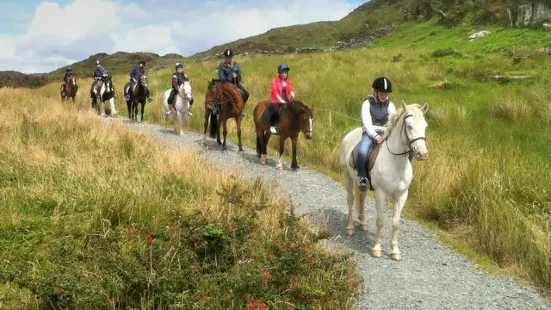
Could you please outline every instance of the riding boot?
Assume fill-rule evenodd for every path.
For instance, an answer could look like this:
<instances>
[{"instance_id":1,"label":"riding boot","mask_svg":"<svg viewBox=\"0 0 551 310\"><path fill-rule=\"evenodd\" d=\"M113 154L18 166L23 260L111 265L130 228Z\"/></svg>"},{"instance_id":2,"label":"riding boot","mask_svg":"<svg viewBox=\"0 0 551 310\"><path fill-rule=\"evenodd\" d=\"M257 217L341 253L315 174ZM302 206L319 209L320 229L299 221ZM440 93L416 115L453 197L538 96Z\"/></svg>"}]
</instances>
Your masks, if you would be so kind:
<instances>
[{"instance_id":1,"label":"riding boot","mask_svg":"<svg viewBox=\"0 0 551 310\"><path fill-rule=\"evenodd\" d=\"M279 124L281 113L281 107L279 107L279 104L273 104L274 109L272 112L270 119L271 126L270 128L270 132L273 134L279 134Z\"/></svg>"},{"instance_id":2,"label":"riding boot","mask_svg":"<svg viewBox=\"0 0 551 310\"><path fill-rule=\"evenodd\" d=\"M370 137L364 132L362 135L362 139L360 143L359 148L358 157L356 161L356 166L359 180L358 184L360 191L365 191L369 187L371 187L368 180L367 175L367 160L369 152L373 143Z\"/></svg>"},{"instance_id":3,"label":"riding boot","mask_svg":"<svg viewBox=\"0 0 551 310\"><path fill-rule=\"evenodd\" d=\"M189 104L188 115L191 116L193 115L191 111L191 107L192 107L194 101L193 97L191 100L190 98Z\"/></svg>"},{"instance_id":4,"label":"riding boot","mask_svg":"<svg viewBox=\"0 0 551 310\"><path fill-rule=\"evenodd\" d=\"M147 100L150 102L152 102L153 99L150 97L150 92L148 88L147 90Z\"/></svg>"},{"instance_id":5,"label":"riding boot","mask_svg":"<svg viewBox=\"0 0 551 310\"><path fill-rule=\"evenodd\" d=\"M174 89L173 88L167 100L168 102L168 104L173 105L175 104L175 96L177 95L178 91Z\"/></svg>"}]
</instances>

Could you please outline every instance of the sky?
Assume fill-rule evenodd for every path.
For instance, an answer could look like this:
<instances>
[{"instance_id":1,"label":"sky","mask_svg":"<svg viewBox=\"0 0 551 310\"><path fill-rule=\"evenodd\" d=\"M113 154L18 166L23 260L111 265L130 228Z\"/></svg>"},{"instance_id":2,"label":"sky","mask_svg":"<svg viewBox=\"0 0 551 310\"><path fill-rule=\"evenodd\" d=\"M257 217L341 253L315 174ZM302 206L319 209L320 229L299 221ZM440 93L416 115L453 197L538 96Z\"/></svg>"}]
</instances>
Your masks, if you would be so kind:
<instances>
[{"instance_id":1,"label":"sky","mask_svg":"<svg viewBox=\"0 0 551 310\"><path fill-rule=\"evenodd\" d=\"M163 55L169 53L177 53L187 56L206 50L213 46L218 45L265 32L271 28L324 20L339 20L367 0L210 0L206 1L190 0L1 0L0 5L0 71L13 70L29 73L49 72L58 68L87 58L91 55L102 52L111 54L117 51L134 52L146 51Z\"/></svg>"}]
</instances>

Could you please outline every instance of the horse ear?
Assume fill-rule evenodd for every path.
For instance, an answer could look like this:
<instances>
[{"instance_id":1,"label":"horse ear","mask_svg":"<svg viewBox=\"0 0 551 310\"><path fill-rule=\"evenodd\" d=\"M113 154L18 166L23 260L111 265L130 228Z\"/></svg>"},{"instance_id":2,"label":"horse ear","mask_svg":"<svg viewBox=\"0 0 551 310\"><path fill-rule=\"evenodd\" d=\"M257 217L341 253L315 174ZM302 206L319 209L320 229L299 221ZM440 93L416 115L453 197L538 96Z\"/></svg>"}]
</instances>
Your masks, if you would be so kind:
<instances>
[{"instance_id":1,"label":"horse ear","mask_svg":"<svg viewBox=\"0 0 551 310\"><path fill-rule=\"evenodd\" d=\"M407 107L405 102L402 100L402 108L405 113L407 111Z\"/></svg>"},{"instance_id":2,"label":"horse ear","mask_svg":"<svg viewBox=\"0 0 551 310\"><path fill-rule=\"evenodd\" d=\"M423 113L424 114L428 111L429 107L429 103L427 101L421 108L421 110Z\"/></svg>"}]
</instances>

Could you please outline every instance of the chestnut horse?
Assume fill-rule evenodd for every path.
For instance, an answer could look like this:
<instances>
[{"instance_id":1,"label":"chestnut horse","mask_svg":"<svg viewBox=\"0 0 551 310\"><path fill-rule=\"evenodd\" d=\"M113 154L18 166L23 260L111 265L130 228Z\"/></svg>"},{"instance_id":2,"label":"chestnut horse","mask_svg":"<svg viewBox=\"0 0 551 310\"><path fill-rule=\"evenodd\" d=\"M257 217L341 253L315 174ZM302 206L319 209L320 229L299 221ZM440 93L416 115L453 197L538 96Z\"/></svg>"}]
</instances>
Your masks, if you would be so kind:
<instances>
[{"instance_id":1,"label":"chestnut horse","mask_svg":"<svg viewBox=\"0 0 551 310\"><path fill-rule=\"evenodd\" d=\"M302 102L297 100L286 104L280 107L280 113L279 134L280 138L279 145L279 157L277 166L278 170L283 168L282 159L284 148L285 139L290 138L292 142L292 163L291 168L295 170L299 168L297 161L297 139L301 131L307 139L311 139L313 135L313 122L314 116L312 110ZM266 164L267 146L271 135L270 128L271 125L270 120L272 113L279 113L271 108L273 103L270 101L262 101L257 104L253 112L257 139L256 145L257 157L261 158L262 164Z\"/></svg>"},{"instance_id":2,"label":"chestnut horse","mask_svg":"<svg viewBox=\"0 0 551 310\"><path fill-rule=\"evenodd\" d=\"M233 118L236 120L239 152L243 151L241 135L241 129L242 113L244 106L244 102L240 90L234 85L228 82L216 80L209 81L205 97L205 111L204 134L203 145L206 141L206 135L210 120L210 132L209 136L212 138L216 137L218 144L222 144L223 150L226 150L227 124L228 119ZM223 128L223 142L221 142L220 135L220 128L221 124Z\"/></svg>"},{"instance_id":3,"label":"chestnut horse","mask_svg":"<svg viewBox=\"0 0 551 310\"><path fill-rule=\"evenodd\" d=\"M71 73L69 81L65 83L61 91L61 97L62 101L69 100L67 99L71 98L74 104L75 99L78 89L77 81L75 73Z\"/></svg>"}]
</instances>

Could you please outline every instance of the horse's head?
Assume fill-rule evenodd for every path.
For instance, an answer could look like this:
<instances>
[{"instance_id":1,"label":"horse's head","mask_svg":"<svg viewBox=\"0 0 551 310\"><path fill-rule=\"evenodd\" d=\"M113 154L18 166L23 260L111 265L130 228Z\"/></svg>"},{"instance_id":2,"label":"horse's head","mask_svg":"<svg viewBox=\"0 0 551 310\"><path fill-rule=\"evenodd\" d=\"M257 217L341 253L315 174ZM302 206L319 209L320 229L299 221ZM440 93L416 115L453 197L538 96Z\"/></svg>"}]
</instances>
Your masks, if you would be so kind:
<instances>
[{"instance_id":1,"label":"horse's head","mask_svg":"<svg viewBox=\"0 0 551 310\"><path fill-rule=\"evenodd\" d=\"M147 75L144 74L140 76L140 78L139 83L145 88L149 87L148 86L148 84Z\"/></svg>"},{"instance_id":2,"label":"horse's head","mask_svg":"<svg viewBox=\"0 0 551 310\"><path fill-rule=\"evenodd\" d=\"M70 76L70 81L69 79L70 84L74 85L78 84L76 82L76 75L75 73L71 73Z\"/></svg>"},{"instance_id":3,"label":"horse's head","mask_svg":"<svg viewBox=\"0 0 551 310\"><path fill-rule=\"evenodd\" d=\"M427 102L423 105L415 104L407 105L402 100L402 113L396 113L395 117L402 118L402 129L403 135L401 135L402 142L408 146L413 151L414 155L417 160L425 160L428 156L428 151L425 138L425 132L428 125L423 115L428 111L429 106Z\"/></svg>"},{"instance_id":4,"label":"horse's head","mask_svg":"<svg viewBox=\"0 0 551 310\"><path fill-rule=\"evenodd\" d=\"M107 76L104 78L105 82L105 92L108 93L112 92L114 91L113 87L112 80L111 76Z\"/></svg>"},{"instance_id":5,"label":"horse's head","mask_svg":"<svg viewBox=\"0 0 551 310\"><path fill-rule=\"evenodd\" d=\"M193 97L192 92L192 88L191 84L192 84L191 80L185 80L183 84L179 87L179 95L183 97L184 99L191 100Z\"/></svg>"},{"instance_id":6,"label":"horse's head","mask_svg":"<svg viewBox=\"0 0 551 310\"><path fill-rule=\"evenodd\" d=\"M205 104L208 106L214 105L220 98L219 90L217 86L216 82L214 79L211 81L207 81L208 87L207 85L207 90L205 94Z\"/></svg>"},{"instance_id":7,"label":"horse's head","mask_svg":"<svg viewBox=\"0 0 551 310\"><path fill-rule=\"evenodd\" d=\"M313 110L311 109L300 101L295 101L291 104L299 108L300 118L300 129L303 133L306 139L312 139L313 135L313 121L314 117Z\"/></svg>"}]
</instances>

